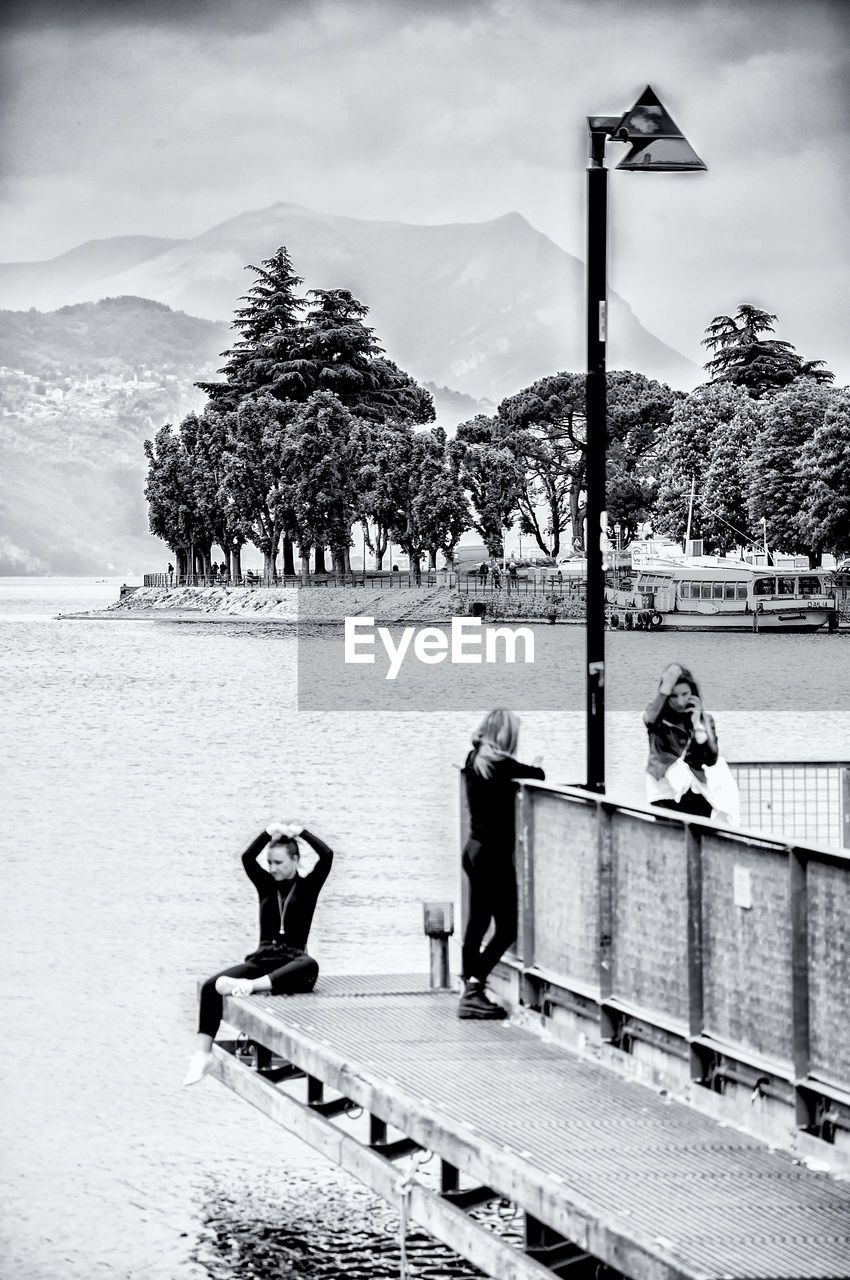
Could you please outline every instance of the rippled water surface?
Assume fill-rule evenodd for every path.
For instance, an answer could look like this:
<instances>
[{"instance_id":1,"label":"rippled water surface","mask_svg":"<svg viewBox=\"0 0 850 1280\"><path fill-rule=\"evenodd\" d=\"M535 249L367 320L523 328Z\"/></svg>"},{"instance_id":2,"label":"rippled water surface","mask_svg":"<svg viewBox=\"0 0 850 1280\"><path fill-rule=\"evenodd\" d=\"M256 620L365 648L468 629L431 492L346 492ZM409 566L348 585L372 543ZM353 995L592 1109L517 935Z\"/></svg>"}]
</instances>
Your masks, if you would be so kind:
<instances>
[{"instance_id":1,"label":"rippled water surface","mask_svg":"<svg viewBox=\"0 0 850 1280\"><path fill-rule=\"evenodd\" d=\"M102 1275L164 1280L248 1274L240 1233L247 1221L272 1222L278 1204L290 1234L285 1275L323 1274L306 1238L368 1237L371 1203L358 1188L253 1110L208 1080L189 1092L179 1088L194 1029L196 980L251 948L256 924L255 898L238 862L241 849L271 818L299 817L333 846L338 857L316 913L310 948L327 972L401 971L428 967L419 905L424 898L459 900L456 775L476 717L437 705L431 712L296 711L297 642L291 634L239 624L56 620L57 613L101 607L117 596L117 583L0 580L0 648L3 683L3 984L0 993L4 1025L2 1195L3 1275L18 1280L84 1280ZM681 657L700 677L727 756L742 759L846 759L850 750L850 636L693 636L613 633L608 638L608 775L613 793L639 801L645 743L639 715L665 662ZM542 754L551 779L578 782L584 773L583 631L559 626L541 634L552 678L570 689L570 711L524 715L520 755ZM375 1260L372 1275L392 1274Z\"/></svg>"}]
</instances>

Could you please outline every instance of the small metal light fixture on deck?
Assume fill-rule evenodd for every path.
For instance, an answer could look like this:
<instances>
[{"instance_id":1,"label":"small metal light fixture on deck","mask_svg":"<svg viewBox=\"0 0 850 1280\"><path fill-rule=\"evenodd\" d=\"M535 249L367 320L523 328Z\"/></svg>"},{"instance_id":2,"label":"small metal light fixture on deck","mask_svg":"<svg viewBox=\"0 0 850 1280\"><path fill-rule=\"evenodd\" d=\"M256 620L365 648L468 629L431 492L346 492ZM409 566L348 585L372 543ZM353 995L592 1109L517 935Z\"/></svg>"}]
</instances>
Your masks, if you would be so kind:
<instances>
[{"instance_id":1,"label":"small metal light fixture on deck","mask_svg":"<svg viewBox=\"0 0 850 1280\"><path fill-rule=\"evenodd\" d=\"M423 902L423 931L430 941L430 986L436 989L447 989L450 985L448 954L448 938L454 933L454 903L438 902Z\"/></svg>"},{"instance_id":2,"label":"small metal light fixture on deck","mask_svg":"<svg viewBox=\"0 0 850 1280\"><path fill-rule=\"evenodd\" d=\"M607 534L606 485L607 414L606 371L607 311L607 173L604 148L609 139L630 144L631 149L616 168L640 172L702 171L706 169L649 85L631 109L620 117L588 116L590 150L587 177L587 280L586 495L587 585L586 608L587 710L587 790L605 791L604 708L605 650L605 616L603 542Z\"/></svg>"}]
</instances>

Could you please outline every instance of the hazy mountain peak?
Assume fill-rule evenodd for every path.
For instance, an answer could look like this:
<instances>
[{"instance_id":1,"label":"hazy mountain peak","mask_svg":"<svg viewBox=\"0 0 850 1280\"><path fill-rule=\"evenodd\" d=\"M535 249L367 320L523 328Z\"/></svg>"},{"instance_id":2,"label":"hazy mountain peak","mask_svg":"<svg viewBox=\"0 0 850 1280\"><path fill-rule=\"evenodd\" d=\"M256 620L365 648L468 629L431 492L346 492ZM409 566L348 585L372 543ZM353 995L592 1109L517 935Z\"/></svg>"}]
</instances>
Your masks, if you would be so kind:
<instances>
[{"instance_id":1,"label":"hazy mountain peak","mask_svg":"<svg viewBox=\"0 0 850 1280\"><path fill-rule=\"evenodd\" d=\"M449 386L469 396L494 402L560 367L582 369L585 357L584 264L533 227L516 209L484 222L425 225L362 219L319 212L293 202L281 201L237 215L193 238L174 242L141 237L92 242L50 264L51 307L121 295L152 299L192 316L229 323L252 281L246 265L259 263L285 244L305 288L347 288L370 308L369 321L390 356L420 380ZM692 385L700 378L697 368L644 330L620 298L611 294L613 323L608 357L612 368L632 368L679 385ZM45 282L34 263L30 276L17 264L11 307L44 306ZM9 285L10 267L0 267L0 290ZM103 271L111 253L121 265L110 273Z\"/></svg>"}]
</instances>

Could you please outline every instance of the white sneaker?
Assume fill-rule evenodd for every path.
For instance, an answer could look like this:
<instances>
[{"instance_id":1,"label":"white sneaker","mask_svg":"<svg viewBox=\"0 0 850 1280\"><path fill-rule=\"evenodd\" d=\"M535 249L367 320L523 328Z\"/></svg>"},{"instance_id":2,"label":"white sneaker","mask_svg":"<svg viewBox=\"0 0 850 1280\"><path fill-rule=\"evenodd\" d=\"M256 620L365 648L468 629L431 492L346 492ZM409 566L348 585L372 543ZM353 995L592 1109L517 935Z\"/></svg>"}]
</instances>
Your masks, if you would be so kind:
<instances>
[{"instance_id":1,"label":"white sneaker","mask_svg":"<svg viewBox=\"0 0 850 1280\"><path fill-rule=\"evenodd\" d=\"M209 1072L213 1065L214 1060L212 1052L199 1051L190 1058L186 1075L182 1082L184 1087L196 1084Z\"/></svg>"},{"instance_id":2,"label":"white sneaker","mask_svg":"<svg viewBox=\"0 0 850 1280\"><path fill-rule=\"evenodd\" d=\"M216 979L215 988L219 994L229 996L247 996L253 993L253 981L250 979L240 979L225 975Z\"/></svg>"}]
</instances>

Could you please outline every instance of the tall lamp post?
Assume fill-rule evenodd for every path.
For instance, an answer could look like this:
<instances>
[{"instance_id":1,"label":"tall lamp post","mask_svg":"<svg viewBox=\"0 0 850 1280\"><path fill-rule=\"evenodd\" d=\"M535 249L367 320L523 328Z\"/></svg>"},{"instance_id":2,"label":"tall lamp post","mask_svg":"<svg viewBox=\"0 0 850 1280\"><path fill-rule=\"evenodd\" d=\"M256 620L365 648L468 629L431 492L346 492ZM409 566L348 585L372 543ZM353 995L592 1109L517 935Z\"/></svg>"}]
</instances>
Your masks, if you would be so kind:
<instances>
[{"instance_id":1,"label":"tall lamp post","mask_svg":"<svg viewBox=\"0 0 850 1280\"><path fill-rule=\"evenodd\" d=\"M605 680L605 618L603 540L607 536L606 489L607 406L606 400L607 284L607 170L604 163L607 139L630 143L632 148L616 168L649 172L701 171L706 169L649 85L632 108L621 117L588 116L589 162L587 173L587 255L586 498L587 560L586 636L586 753L587 789L600 792L605 790L604 692Z\"/></svg>"}]
</instances>

